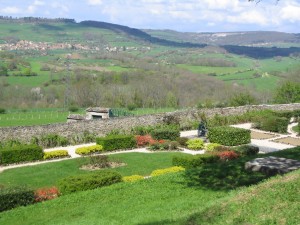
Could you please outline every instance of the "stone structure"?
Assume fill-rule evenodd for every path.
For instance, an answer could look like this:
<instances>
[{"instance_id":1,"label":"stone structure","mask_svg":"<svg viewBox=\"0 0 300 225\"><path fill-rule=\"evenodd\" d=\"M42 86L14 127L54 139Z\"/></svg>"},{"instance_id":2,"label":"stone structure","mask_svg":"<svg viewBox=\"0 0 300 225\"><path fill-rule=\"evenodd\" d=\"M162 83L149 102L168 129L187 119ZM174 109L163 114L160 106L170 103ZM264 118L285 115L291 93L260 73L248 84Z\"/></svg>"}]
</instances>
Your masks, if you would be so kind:
<instances>
[{"instance_id":1,"label":"stone structure","mask_svg":"<svg viewBox=\"0 0 300 225\"><path fill-rule=\"evenodd\" d=\"M69 123L70 122L74 122L81 121L85 120L85 117L83 115L75 114L70 114L67 118L67 122Z\"/></svg>"},{"instance_id":2,"label":"stone structure","mask_svg":"<svg viewBox=\"0 0 300 225\"><path fill-rule=\"evenodd\" d=\"M34 136L38 136L51 133L55 133L66 137L70 137L76 134L86 131L102 136L108 133L112 130L129 130L133 127L140 126L155 125L161 123L170 123L175 121L180 122L188 120L196 120L200 121L204 112L207 118L211 117L217 114L225 116L230 115L237 115L245 113L248 111L269 109L278 111L283 110L295 110L300 109L300 103L294 104L270 105L259 105L223 108L205 109L194 109L174 112L132 117L114 118L99 120L95 120L79 121L75 123L67 123L33 126L6 127L0 128L0 141L12 139L19 139L25 141L29 141Z\"/></svg>"},{"instance_id":3,"label":"stone structure","mask_svg":"<svg viewBox=\"0 0 300 225\"><path fill-rule=\"evenodd\" d=\"M250 161L245 164L245 169L265 173L263 174L271 175L282 174L293 171L299 169L300 169L300 163L299 161L285 158L281 158L270 156L271 157L261 158L257 158L251 161Z\"/></svg>"},{"instance_id":4,"label":"stone structure","mask_svg":"<svg viewBox=\"0 0 300 225\"><path fill-rule=\"evenodd\" d=\"M112 111L108 108L103 108L98 107L94 108L88 108L86 111L86 118L87 120L100 119L106 119L110 118L111 112Z\"/></svg>"}]
</instances>

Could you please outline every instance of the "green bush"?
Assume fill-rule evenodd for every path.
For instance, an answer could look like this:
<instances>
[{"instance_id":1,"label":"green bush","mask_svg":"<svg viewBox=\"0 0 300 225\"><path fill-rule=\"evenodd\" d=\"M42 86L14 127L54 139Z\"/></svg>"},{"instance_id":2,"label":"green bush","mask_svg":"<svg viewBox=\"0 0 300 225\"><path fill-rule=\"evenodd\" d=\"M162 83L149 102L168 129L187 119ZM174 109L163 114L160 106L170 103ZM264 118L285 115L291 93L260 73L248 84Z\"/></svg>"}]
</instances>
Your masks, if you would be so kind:
<instances>
[{"instance_id":1,"label":"green bush","mask_svg":"<svg viewBox=\"0 0 300 225\"><path fill-rule=\"evenodd\" d=\"M239 146L234 149L239 155L244 156L250 156L258 154L259 150L259 147L250 145L241 145L243 146Z\"/></svg>"},{"instance_id":2,"label":"green bush","mask_svg":"<svg viewBox=\"0 0 300 225\"><path fill-rule=\"evenodd\" d=\"M214 127L210 128L208 134L208 138L212 143L216 143L227 146L234 146L238 145L247 144L251 142L250 130L239 128L224 126L222 127Z\"/></svg>"},{"instance_id":3,"label":"green bush","mask_svg":"<svg viewBox=\"0 0 300 225\"><path fill-rule=\"evenodd\" d=\"M186 168L193 168L201 166L205 164L217 162L219 159L220 158L216 155L212 154L200 154L202 155L198 155L192 156L193 155L181 156L174 156L172 160L172 164L175 166L180 166Z\"/></svg>"},{"instance_id":4,"label":"green bush","mask_svg":"<svg viewBox=\"0 0 300 225\"><path fill-rule=\"evenodd\" d=\"M0 189L0 212L8 210L15 208L19 206L27 206L25 205L33 204L35 201L34 191L25 187L10 187L12 188L8 188Z\"/></svg>"},{"instance_id":5,"label":"green bush","mask_svg":"<svg viewBox=\"0 0 300 225\"><path fill-rule=\"evenodd\" d=\"M39 145L45 147L53 147L62 146L66 146L69 144L69 140L65 137L61 136L57 134L49 134L39 137L33 137L31 141L34 144Z\"/></svg>"},{"instance_id":6,"label":"green bush","mask_svg":"<svg viewBox=\"0 0 300 225\"><path fill-rule=\"evenodd\" d=\"M190 140L186 137L178 137L177 139L177 143L178 142L180 146L186 147L187 145L187 141Z\"/></svg>"},{"instance_id":7,"label":"green bush","mask_svg":"<svg viewBox=\"0 0 300 225\"><path fill-rule=\"evenodd\" d=\"M200 150L204 149L204 142L203 140L199 138L194 138L196 139L191 139L187 141L187 146L189 149L196 150Z\"/></svg>"},{"instance_id":8,"label":"green bush","mask_svg":"<svg viewBox=\"0 0 300 225\"><path fill-rule=\"evenodd\" d=\"M289 119L284 117L270 116L268 117L258 118L254 126L256 127L254 128L260 129L266 131L276 132L281 133L287 133L287 128L289 123Z\"/></svg>"},{"instance_id":9,"label":"green bush","mask_svg":"<svg viewBox=\"0 0 300 225\"><path fill-rule=\"evenodd\" d=\"M151 135L154 139L159 140L175 140L180 137L180 131L178 127L178 129L174 128L169 128L165 127L167 128L161 128L151 131Z\"/></svg>"},{"instance_id":10,"label":"green bush","mask_svg":"<svg viewBox=\"0 0 300 225\"><path fill-rule=\"evenodd\" d=\"M0 164L9 164L23 162L39 160L43 159L44 154L42 149L40 146L34 145L28 145L22 144L24 145L18 145L8 148L4 148L0 149Z\"/></svg>"},{"instance_id":11,"label":"green bush","mask_svg":"<svg viewBox=\"0 0 300 225\"><path fill-rule=\"evenodd\" d=\"M96 141L97 144L102 146L104 151L111 151L121 149L130 149L136 147L136 141L134 136L132 135L117 135L113 136L110 136L97 138Z\"/></svg>"},{"instance_id":12,"label":"green bush","mask_svg":"<svg viewBox=\"0 0 300 225\"><path fill-rule=\"evenodd\" d=\"M82 155L93 154L91 153L101 152L103 149L104 148L100 145L92 145L94 146L81 147L76 149L75 152L77 154Z\"/></svg>"},{"instance_id":13,"label":"green bush","mask_svg":"<svg viewBox=\"0 0 300 225\"><path fill-rule=\"evenodd\" d=\"M79 110L80 109L76 106L70 106L68 110L71 112L78 112Z\"/></svg>"},{"instance_id":14,"label":"green bush","mask_svg":"<svg viewBox=\"0 0 300 225\"><path fill-rule=\"evenodd\" d=\"M220 146L222 146L220 144L216 143L209 143L205 146L205 150L210 152L214 151Z\"/></svg>"},{"instance_id":15,"label":"green bush","mask_svg":"<svg viewBox=\"0 0 300 225\"><path fill-rule=\"evenodd\" d=\"M101 187L110 185L122 181L122 176L118 173L114 171L98 171L98 172L68 177L63 179L58 182L58 186L61 194L69 194L75 192L89 190Z\"/></svg>"},{"instance_id":16,"label":"green bush","mask_svg":"<svg viewBox=\"0 0 300 225\"><path fill-rule=\"evenodd\" d=\"M0 114L5 114L6 113L6 109L2 108L0 108Z\"/></svg>"},{"instance_id":17,"label":"green bush","mask_svg":"<svg viewBox=\"0 0 300 225\"><path fill-rule=\"evenodd\" d=\"M70 157L67 150L55 150L57 151L45 152L44 151L44 155L43 157L45 160L50 159L57 158Z\"/></svg>"}]
</instances>

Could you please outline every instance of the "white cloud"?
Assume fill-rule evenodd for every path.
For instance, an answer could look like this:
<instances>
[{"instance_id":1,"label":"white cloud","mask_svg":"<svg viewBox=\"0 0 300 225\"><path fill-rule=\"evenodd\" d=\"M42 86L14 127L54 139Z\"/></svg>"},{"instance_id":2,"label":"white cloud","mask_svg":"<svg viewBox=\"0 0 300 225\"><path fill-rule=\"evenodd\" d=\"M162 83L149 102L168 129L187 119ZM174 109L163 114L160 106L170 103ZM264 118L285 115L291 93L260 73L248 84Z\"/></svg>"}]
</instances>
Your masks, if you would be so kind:
<instances>
[{"instance_id":1,"label":"white cloud","mask_svg":"<svg viewBox=\"0 0 300 225\"><path fill-rule=\"evenodd\" d=\"M103 1L102 3L102 0L88 0L87 3L88 1L88 5L102 5Z\"/></svg>"},{"instance_id":2,"label":"white cloud","mask_svg":"<svg viewBox=\"0 0 300 225\"><path fill-rule=\"evenodd\" d=\"M51 4L51 6L52 8L60 10L60 14L63 13L69 12L69 9L66 5L55 2Z\"/></svg>"},{"instance_id":3,"label":"white cloud","mask_svg":"<svg viewBox=\"0 0 300 225\"><path fill-rule=\"evenodd\" d=\"M289 6L285 6L280 12L281 18L285 20L287 20L293 23L299 21L300 21L300 6L287 5Z\"/></svg>"},{"instance_id":4,"label":"white cloud","mask_svg":"<svg viewBox=\"0 0 300 225\"><path fill-rule=\"evenodd\" d=\"M45 2L39 0L35 0L33 4L33 5L37 6L41 6L45 5Z\"/></svg>"},{"instance_id":5,"label":"white cloud","mask_svg":"<svg viewBox=\"0 0 300 225\"><path fill-rule=\"evenodd\" d=\"M17 14L21 12L21 9L17 7L13 7L7 6L9 7L5 7L1 9L0 8L0 12L4 14Z\"/></svg>"}]
</instances>

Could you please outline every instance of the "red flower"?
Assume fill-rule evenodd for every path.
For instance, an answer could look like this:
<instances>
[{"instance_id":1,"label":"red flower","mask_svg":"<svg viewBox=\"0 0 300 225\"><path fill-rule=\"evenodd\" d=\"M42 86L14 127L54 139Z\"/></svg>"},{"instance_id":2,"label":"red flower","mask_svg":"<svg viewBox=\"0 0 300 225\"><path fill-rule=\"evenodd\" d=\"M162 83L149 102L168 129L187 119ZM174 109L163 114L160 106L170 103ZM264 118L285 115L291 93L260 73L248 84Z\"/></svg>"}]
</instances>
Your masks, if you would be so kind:
<instances>
[{"instance_id":1,"label":"red flower","mask_svg":"<svg viewBox=\"0 0 300 225\"><path fill-rule=\"evenodd\" d=\"M35 200L36 202L40 202L48 200L53 199L59 196L59 191L56 187L53 187L49 188L41 188L36 190L35 193Z\"/></svg>"},{"instance_id":2,"label":"red flower","mask_svg":"<svg viewBox=\"0 0 300 225\"><path fill-rule=\"evenodd\" d=\"M226 161L235 159L239 157L239 156L236 152L232 151L224 151L216 154L221 158L219 159Z\"/></svg>"}]
</instances>

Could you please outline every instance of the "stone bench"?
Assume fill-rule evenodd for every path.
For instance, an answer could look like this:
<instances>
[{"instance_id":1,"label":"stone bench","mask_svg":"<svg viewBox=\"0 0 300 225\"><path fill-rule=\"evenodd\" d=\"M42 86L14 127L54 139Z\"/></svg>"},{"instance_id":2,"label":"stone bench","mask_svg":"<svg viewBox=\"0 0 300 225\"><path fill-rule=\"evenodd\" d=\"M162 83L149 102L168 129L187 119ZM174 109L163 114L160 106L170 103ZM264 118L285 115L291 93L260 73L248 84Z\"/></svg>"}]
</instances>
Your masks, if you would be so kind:
<instances>
[{"instance_id":1,"label":"stone bench","mask_svg":"<svg viewBox=\"0 0 300 225\"><path fill-rule=\"evenodd\" d=\"M292 159L282 158L270 156L270 157L261 158L257 158L251 161L245 163L245 169L255 171L261 172L268 175L284 174L285 173L300 169L300 161L294 160Z\"/></svg>"}]
</instances>

